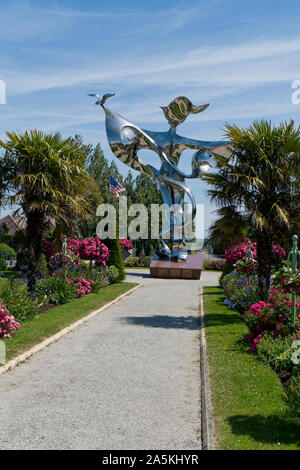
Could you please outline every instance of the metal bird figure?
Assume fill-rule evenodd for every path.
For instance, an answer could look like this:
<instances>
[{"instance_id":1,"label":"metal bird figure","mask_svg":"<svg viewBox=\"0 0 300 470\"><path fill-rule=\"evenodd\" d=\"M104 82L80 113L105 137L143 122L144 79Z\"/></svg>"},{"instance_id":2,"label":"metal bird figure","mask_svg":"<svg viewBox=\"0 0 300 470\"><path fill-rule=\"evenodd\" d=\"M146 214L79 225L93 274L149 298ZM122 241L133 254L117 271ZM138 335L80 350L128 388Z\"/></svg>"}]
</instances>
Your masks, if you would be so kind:
<instances>
[{"instance_id":1,"label":"metal bird figure","mask_svg":"<svg viewBox=\"0 0 300 470\"><path fill-rule=\"evenodd\" d=\"M87 95L91 97L95 97L97 98L97 102L96 100L95 105L99 105L103 106L106 100L111 97L115 95L115 93L108 93L104 95L103 94L102 99L99 94L89 94Z\"/></svg>"},{"instance_id":2,"label":"metal bird figure","mask_svg":"<svg viewBox=\"0 0 300 470\"><path fill-rule=\"evenodd\" d=\"M108 93L104 95L103 96L101 100L100 105L103 106L107 99L113 96L115 96L115 93Z\"/></svg>"}]
</instances>

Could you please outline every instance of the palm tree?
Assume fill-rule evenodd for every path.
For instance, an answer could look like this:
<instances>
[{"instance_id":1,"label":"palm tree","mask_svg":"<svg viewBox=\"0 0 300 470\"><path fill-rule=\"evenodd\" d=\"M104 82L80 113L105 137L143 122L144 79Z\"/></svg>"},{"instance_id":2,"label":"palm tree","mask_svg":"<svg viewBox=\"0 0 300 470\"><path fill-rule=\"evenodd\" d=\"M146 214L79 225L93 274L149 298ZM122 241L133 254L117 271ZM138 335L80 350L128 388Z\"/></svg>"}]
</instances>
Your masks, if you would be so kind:
<instances>
[{"instance_id":1,"label":"palm tree","mask_svg":"<svg viewBox=\"0 0 300 470\"><path fill-rule=\"evenodd\" d=\"M91 179L85 171L86 147L71 139L64 139L59 133L47 134L37 130L23 133L7 133L8 142L0 141L0 146L5 149L5 153L1 160L0 184L2 204L19 205L27 219L26 240L26 246L30 261L28 282L29 290L34 291L35 287L38 264L42 250L42 242L47 217L54 217L58 223L62 223L66 226L70 225L70 217L74 216L79 218L86 217L89 213L90 207L88 202L84 196L86 188L89 184Z\"/></svg>"},{"instance_id":2,"label":"palm tree","mask_svg":"<svg viewBox=\"0 0 300 470\"><path fill-rule=\"evenodd\" d=\"M232 153L229 159L216 155L218 173L208 173L203 179L215 188L209 191L209 196L221 206L225 207L224 214L227 220L219 220L219 229L223 221L228 228L228 217L229 212L233 223L244 218L254 232L257 244L257 252L260 298L265 298L269 288L272 258L272 244L277 241L287 232L294 223L290 215L297 212L299 208L300 148L300 128L295 128L293 121L281 124L277 127L272 126L271 122L263 121L255 122L247 129L241 129L234 125L226 124L225 134L230 143Z\"/></svg>"},{"instance_id":3,"label":"palm tree","mask_svg":"<svg viewBox=\"0 0 300 470\"><path fill-rule=\"evenodd\" d=\"M213 223L210 227L210 233L208 241L213 248L215 253L220 253L230 246L237 243L242 239L245 238L248 232L248 225L245 216L237 212L234 207L228 206L224 206L217 210L218 218Z\"/></svg>"}]
</instances>

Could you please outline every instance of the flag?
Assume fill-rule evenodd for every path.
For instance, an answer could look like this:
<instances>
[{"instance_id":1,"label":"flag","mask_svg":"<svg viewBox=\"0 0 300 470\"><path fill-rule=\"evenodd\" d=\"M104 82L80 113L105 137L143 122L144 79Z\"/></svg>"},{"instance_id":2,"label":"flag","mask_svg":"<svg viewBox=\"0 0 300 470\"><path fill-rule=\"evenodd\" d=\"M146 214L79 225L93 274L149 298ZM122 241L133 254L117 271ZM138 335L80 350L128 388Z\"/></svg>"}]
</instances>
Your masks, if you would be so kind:
<instances>
[{"instance_id":1,"label":"flag","mask_svg":"<svg viewBox=\"0 0 300 470\"><path fill-rule=\"evenodd\" d=\"M114 196L115 200L116 199L119 197L119 193L126 190L127 189L123 186L111 176L110 177L109 192L111 192Z\"/></svg>"}]
</instances>

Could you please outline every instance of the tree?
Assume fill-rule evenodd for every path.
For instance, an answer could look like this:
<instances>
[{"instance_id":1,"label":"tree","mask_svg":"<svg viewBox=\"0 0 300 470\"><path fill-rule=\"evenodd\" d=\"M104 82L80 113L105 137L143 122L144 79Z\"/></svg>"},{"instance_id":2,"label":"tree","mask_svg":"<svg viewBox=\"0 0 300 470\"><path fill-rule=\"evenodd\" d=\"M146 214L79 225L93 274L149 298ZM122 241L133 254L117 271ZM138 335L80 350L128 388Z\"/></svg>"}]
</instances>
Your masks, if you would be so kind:
<instances>
[{"instance_id":1,"label":"tree","mask_svg":"<svg viewBox=\"0 0 300 470\"><path fill-rule=\"evenodd\" d=\"M23 133L7 133L8 142L0 141L0 146L6 151L1 160L1 167L0 182L2 193L2 201L8 204L19 205L27 219L26 240L26 247L30 260L28 286L31 291L35 291L36 277L39 261L42 251L42 244L47 216L54 217L58 223L71 228L72 222L72 217L79 218L86 217L90 210L90 205L85 196L86 188L92 181L85 171L86 147L70 138L64 140L59 133L47 134L37 130Z\"/></svg>"},{"instance_id":2,"label":"tree","mask_svg":"<svg viewBox=\"0 0 300 470\"><path fill-rule=\"evenodd\" d=\"M101 191L102 198L105 203L109 202L110 203L114 201L113 196L109 191L109 184L110 176L114 177L117 180L122 184L124 184L123 178L114 162L109 163L108 159L104 155L99 143L91 152L88 158L88 162L87 171L90 176L96 181Z\"/></svg>"},{"instance_id":3,"label":"tree","mask_svg":"<svg viewBox=\"0 0 300 470\"><path fill-rule=\"evenodd\" d=\"M103 202L103 199L99 185L92 176L88 179L82 195L87 202L91 210L89 215L86 215L82 218L75 217L75 214L69 213L67 218L70 222L67 228L62 222L61 229L63 233L68 233L68 236L83 237L94 236L95 232L94 228L96 223L96 211L99 204ZM90 144L84 146L82 136L76 134L74 138L70 138L72 143L78 145L82 150L85 156L85 160L87 163L93 151L93 146ZM88 174L88 165L86 168Z\"/></svg>"},{"instance_id":4,"label":"tree","mask_svg":"<svg viewBox=\"0 0 300 470\"><path fill-rule=\"evenodd\" d=\"M148 210L149 232L150 234L150 211L152 203L162 204L163 202L160 192L157 188L156 182L150 177L144 174L140 174L135 178L130 170L125 178L121 175L114 161L110 163L104 155L99 143L92 151L89 157L87 170L89 174L97 183L100 189L103 202L113 204L116 210L118 221L118 200L114 199L112 194L108 192L109 184L109 179L111 175L126 188L126 193L121 193L127 196L128 209L131 204L140 203L145 205ZM140 251L150 254L155 249L152 247L158 247L158 240L139 240L138 246ZM94 234L98 220L96 219L89 224L85 222L81 226L81 230L86 236ZM128 217L128 224L131 221L132 217Z\"/></svg>"},{"instance_id":5,"label":"tree","mask_svg":"<svg viewBox=\"0 0 300 470\"><path fill-rule=\"evenodd\" d=\"M154 179L148 175L144 174L139 174L134 181L131 171L129 172L124 183L127 191L128 205L137 203L144 204L148 212L148 232L149 236L148 239L140 239L135 242L137 253L138 254L142 252L148 255L152 255L155 249L159 247L159 241L150 239L151 231L151 204L163 204L163 200L160 192ZM127 221L130 222L130 216Z\"/></svg>"},{"instance_id":6,"label":"tree","mask_svg":"<svg viewBox=\"0 0 300 470\"><path fill-rule=\"evenodd\" d=\"M217 210L218 218L210 227L210 234L208 242L212 247L215 253L224 253L224 250L230 246L237 243L246 236L248 227L247 221L245 217L241 214L237 213L234 207L229 206L225 206Z\"/></svg>"},{"instance_id":7,"label":"tree","mask_svg":"<svg viewBox=\"0 0 300 470\"><path fill-rule=\"evenodd\" d=\"M98 143L95 148L88 148L90 150L87 161L87 172L93 181L95 186L89 196L92 208L92 217L79 222L79 228L82 236L85 237L94 236L96 233L96 226L100 219L100 218L95 215L96 213L97 206L102 203L110 203L114 205L117 210L118 204L109 191L109 182L110 176L112 176L123 184L123 178L119 172L114 162L110 164L104 155L100 145Z\"/></svg>"},{"instance_id":8,"label":"tree","mask_svg":"<svg viewBox=\"0 0 300 470\"><path fill-rule=\"evenodd\" d=\"M229 141L233 152L229 159L220 156L216 157L218 173L208 173L203 179L213 186L209 193L212 199L222 206L224 213L218 223L218 228L228 226L228 214L234 225L242 217L253 230L257 244L257 253L259 284L259 291L262 299L266 297L269 288L272 258L272 244L278 242L283 235L287 236L294 222L293 218L299 211L300 128L295 128L293 121L281 124L277 127L272 126L271 122L263 121L255 122L246 130L227 124L225 130L225 134Z\"/></svg>"}]
</instances>

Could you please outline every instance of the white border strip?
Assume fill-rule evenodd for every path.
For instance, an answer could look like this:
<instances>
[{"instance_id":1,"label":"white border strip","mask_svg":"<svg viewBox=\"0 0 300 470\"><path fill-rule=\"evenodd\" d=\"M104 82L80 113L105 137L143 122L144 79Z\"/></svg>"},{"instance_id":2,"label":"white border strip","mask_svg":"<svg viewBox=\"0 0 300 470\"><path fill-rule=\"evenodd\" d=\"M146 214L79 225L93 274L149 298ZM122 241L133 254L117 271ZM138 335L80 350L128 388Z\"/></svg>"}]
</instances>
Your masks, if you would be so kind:
<instances>
[{"instance_id":1,"label":"white border strip","mask_svg":"<svg viewBox=\"0 0 300 470\"><path fill-rule=\"evenodd\" d=\"M92 311L91 313L68 326L57 333L34 346L32 348L13 359L6 364L0 368L0 376L5 373L12 369L22 362L26 361L28 359L35 354L51 344L57 341L65 335L78 327L95 316L101 312L114 304L124 297L130 294L137 289L143 286L143 284L138 284L138 285L127 291L116 298L99 309Z\"/></svg>"},{"instance_id":2,"label":"white border strip","mask_svg":"<svg viewBox=\"0 0 300 470\"><path fill-rule=\"evenodd\" d=\"M200 287L200 362L201 384L201 423L202 445L202 450L214 450L214 429L212 415L211 394L210 390L209 369L207 360L206 349L205 324L204 321L203 294L202 286Z\"/></svg>"}]
</instances>

